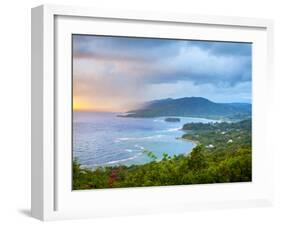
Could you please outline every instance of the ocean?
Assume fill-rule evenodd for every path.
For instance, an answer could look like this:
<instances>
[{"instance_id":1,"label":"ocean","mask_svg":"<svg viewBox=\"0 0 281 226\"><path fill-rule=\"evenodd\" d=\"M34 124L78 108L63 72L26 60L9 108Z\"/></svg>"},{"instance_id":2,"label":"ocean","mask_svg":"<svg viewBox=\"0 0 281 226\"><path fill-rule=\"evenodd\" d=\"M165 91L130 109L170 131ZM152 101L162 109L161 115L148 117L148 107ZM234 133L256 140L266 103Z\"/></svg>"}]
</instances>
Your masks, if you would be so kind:
<instances>
[{"instance_id":1,"label":"ocean","mask_svg":"<svg viewBox=\"0 0 281 226\"><path fill-rule=\"evenodd\" d=\"M192 142L176 138L180 137L185 133L181 129L184 124L190 122L204 122L202 123L215 122L212 120L199 118L181 117L175 117L180 118L180 122L165 122L166 117L150 118L140 118L118 117L119 113L89 112L73 112L73 157L78 160L82 167L93 168L101 166L107 166L143 164L152 160L144 153L144 149L152 152L156 155L157 160L161 160L164 152L171 156L189 153L195 145Z\"/></svg>"}]
</instances>

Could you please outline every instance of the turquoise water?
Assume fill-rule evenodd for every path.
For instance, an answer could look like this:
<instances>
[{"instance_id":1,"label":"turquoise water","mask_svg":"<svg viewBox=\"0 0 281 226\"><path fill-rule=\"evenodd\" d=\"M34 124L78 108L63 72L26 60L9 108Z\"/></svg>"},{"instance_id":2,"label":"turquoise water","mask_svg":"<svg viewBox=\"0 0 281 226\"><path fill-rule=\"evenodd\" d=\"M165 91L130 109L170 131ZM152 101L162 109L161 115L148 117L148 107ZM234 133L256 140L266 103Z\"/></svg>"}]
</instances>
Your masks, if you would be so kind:
<instances>
[{"instance_id":1,"label":"turquoise water","mask_svg":"<svg viewBox=\"0 0 281 226\"><path fill-rule=\"evenodd\" d=\"M213 120L199 118L179 117L182 121L178 122L165 122L165 117L153 118L135 118L117 117L118 113L82 112L75 112L73 115L73 156L78 159L79 163L84 167L94 168L100 166L126 165L141 164L151 161L143 151L146 150L152 151L160 161L164 152L171 156L181 154L185 154L190 152L195 145L191 142L175 138L181 137L184 133L181 129L184 124L190 122L213 122Z\"/></svg>"}]
</instances>

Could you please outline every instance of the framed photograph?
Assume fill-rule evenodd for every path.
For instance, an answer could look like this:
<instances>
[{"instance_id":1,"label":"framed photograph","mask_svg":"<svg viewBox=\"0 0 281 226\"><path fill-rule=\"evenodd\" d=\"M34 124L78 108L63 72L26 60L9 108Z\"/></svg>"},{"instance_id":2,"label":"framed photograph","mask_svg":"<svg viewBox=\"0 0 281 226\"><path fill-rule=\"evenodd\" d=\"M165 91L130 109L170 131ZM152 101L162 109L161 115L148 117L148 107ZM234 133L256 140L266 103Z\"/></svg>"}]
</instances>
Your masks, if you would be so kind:
<instances>
[{"instance_id":1,"label":"framed photograph","mask_svg":"<svg viewBox=\"0 0 281 226\"><path fill-rule=\"evenodd\" d=\"M165 14L97 10L85 8L45 5L32 9L32 216L44 220L153 213L215 208L244 207L270 205L273 199L272 171L272 152L267 141L267 119L270 115L272 76L272 40L273 24L270 20L246 18Z\"/></svg>"}]
</instances>

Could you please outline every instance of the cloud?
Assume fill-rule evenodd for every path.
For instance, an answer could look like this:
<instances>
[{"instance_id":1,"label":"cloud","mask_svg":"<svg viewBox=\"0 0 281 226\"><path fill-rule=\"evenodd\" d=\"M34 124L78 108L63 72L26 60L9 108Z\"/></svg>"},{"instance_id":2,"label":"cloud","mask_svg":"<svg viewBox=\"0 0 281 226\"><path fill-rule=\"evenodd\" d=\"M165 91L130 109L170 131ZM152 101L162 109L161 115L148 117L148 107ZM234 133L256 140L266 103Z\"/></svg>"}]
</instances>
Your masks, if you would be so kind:
<instances>
[{"instance_id":1,"label":"cloud","mask_svg":"<svg viewBox=\"0 0 281 226\"><path fill-rule=\"evenodd\" d=\"M252 51L251 47L251 43L230 42L222 42L204 41L187 41L187 45L195 46L199 48L209 52L215 55L234 56L244 56L251 57Z\"/></svg>"},{"instance_id":2,"label":"cloud","mask_svg":"<svg viewBox=\"0 0 281 226\"><path fill-rule=\"evenodd\" d=\"M228 55L220 54L212 54L212 51L205 50L196 46L190 46L185 48L182 48L180 54L171 58L167 58L161 62L162 65L157 65L158 69L163 72L158 74L160 79L155 82L168 82L179 81L183 80L192 81L196 84L205 84L207 83L219 86L223 84L229 86L235 85L240 82L249 81L251 80L251 57L245 56L239 56L227 54ZM165 68L161 66L165 64ZM170 70L164 70L168 68Z\"/></svg>"},{"instance_id":3,"label":"cloud","mask_svg":"<svg viewBox=\"0 0 281 226\"><path fill-rule=\"evenodd\" d=\"M151 39L147 38L141 39L136 38L95 36L83 36L79 35L74 37L74 57L80 59L91 59L104 65L108 68L105 64L105 60L110 65L122 64L127 63L126 71L117 70L116 73L131 74L142 76L145 81L157 83L168 82L176 82L182 80L192 81L197 84L205 83L233 85L239 82L247 81L251 81L251 44L247 43L208 42L206 41L189 41L162 39Z\"/></svg>"},{"instance_id":4,"label":"cloud","mask_svg":"<svg viewBox=\"0 0 281 226\"><path fill-rule=\"evenodd\" d=\"M183 82L172 83L152 84L146 86L146 92L148 96L152 95L156 98L153 99L172 98L177 98L186 97L188 92L188 96L198 96L203 97L219 102L247 102L247 103L251 102L251 82L242 82L234 86L230 87L224 87L218 88L212 84L202 84L198 85L193 83L189 81L185 81Z\"/></svg>"},{"instance_id":5,"label":"cloud","mask_svg":"<svg viewBox=\"0 0 281 226\"><path fill-rule=\"evenodd\" d=\"M75 35L73 37L73 47L74 57L91 57L97 60L101 59L116 60L139 61L145 61L158 60L160 55L173 55L177 54L178 49L177 46L180 43L164 39L160 41L158 40L160 39L142 38L143 39L135 38L120 37L102 36Z\"/></svg>"},{"instance_id":6,"label":"cloud","mask_svg":"<svg viewBox=\"0 0 281 226\"><path fill-rule=\"evenodd\" d=\"M73 57L74 91L75 95L91 97L92 101L99 105L103 101L114 101L116 105L131 105L139 101L150 99L158 99L162 96L168 97L165 92L172 97L188 96L192 95L203 96L203 94L207 94L215 100L223 101L251 99L252 47L250 43L219 42L163 39L98 36L80 35L73 35Z\"/></svg>"}]
</instances>

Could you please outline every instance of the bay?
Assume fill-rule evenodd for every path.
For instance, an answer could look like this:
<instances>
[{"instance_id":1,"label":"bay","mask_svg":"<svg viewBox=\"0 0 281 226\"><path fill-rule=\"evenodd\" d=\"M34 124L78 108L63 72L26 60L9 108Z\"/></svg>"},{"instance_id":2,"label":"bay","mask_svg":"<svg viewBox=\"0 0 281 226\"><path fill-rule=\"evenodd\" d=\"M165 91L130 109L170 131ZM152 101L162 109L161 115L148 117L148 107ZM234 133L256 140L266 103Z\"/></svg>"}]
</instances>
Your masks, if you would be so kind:
<instances>
[{"instance_id":1,"label":"bay","mask_svg":"<svg viewBox=\"0 0 281 226\"><path fill-rule=\"evenodd\" d=\"M165 122L166 117L150 118L140 118L118 117L119 113L97 112L73 112L73 157L78 160L82 167L93 168L101 166L108 166L142 164L152 161L144 151L146 150L154 153L158 160L162 160L163 152L171 156L182 154L188 154L194 146L194 143L185 140L179 139L184 133L181 129L185 123L198 122L207 123L216 121L208 119L185 117L175 117L180 119L180 122Z\"/></svg>"}]
</instances>

